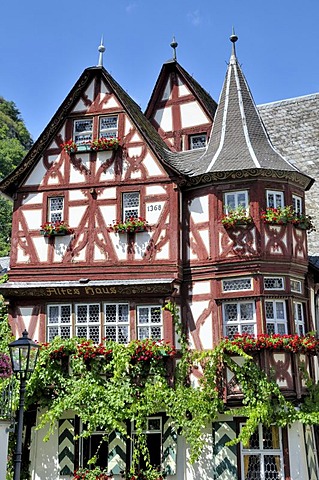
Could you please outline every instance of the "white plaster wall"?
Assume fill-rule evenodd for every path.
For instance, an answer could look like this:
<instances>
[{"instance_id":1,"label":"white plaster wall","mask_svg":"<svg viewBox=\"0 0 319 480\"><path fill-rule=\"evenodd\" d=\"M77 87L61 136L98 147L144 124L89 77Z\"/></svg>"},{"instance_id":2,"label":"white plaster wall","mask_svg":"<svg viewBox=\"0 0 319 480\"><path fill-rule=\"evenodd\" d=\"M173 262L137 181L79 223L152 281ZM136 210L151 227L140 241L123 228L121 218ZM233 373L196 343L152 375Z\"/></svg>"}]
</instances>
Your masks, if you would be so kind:
<instances>
[{"instance_id":1,"label":"white plaster wall","mask_svg":"<svg viewBox=\"0 0 319 480\"><path fill-rule=\"evenodd\" d=\"M18 332L18 336L20 337L24 328L28 331L30 330L30 325L32 316L33 306L26 306L24 307L20 307L21 317L22 315L23 323L24 327L23 327L21 332ZM34 332L31 338L35 341L39 340L40 336L39 331L39 321L37 321L33 327L34 328Z\"/></svg>"},{"instance_id":2,"label":"white plaster wall","mask_svg":"<svg viewBox=\"0 0 319 480\"><path fill-rule=\"evenodd\" d=\"M6 478L7 459L8 449L8 441L9 429L11 425L11 422L9 421L4 420L0 420L0 480L5 480Z\"/></svg>"},{"instance_id":3,"label":"white plaster wall","mask_svg":"<svg viewBox=\"0 0 319 480\"><path fill-rule=\"evenodd\" d=\"M188 95L192 94L191 93L189 89L187 87L183 82L181 78L179 76L177 77L178 83L178 96L180 97Z\"/></svg>"},{"instance_id":4,"label":"white plaster wall","mask_svg":"<svg viewBox=\"0 0 319 480\"><path fill-rule=\"evenodd\" d=\"M111 158L112 155L112 151L110 150L108 151L99 151L97 152L96 163L96 171L98 170L101 165Z\"/></svg>"},{"instance_id":5,"label":"white plaster wall","mask_svg":"<svg viewBox=\"0 0 319 480\"><path fill-rule=\"evenodd\" d=\"M74 227L78 226L87 208L87 206L86 205L80 206L69 206L69 219L70 227Z\"/></svg>"},{"instance_id":6,"label":"white plaster wall","mask_svg":"<svg viewBox=\"0 0 319 480\"><path fill-rule=\"evenodd\" d=\"M25 185L41 185L44 177L47 171L42 162L42 156L24 184Z\"/></svg>"},{"instance_id":7,"label":"white plaster wall","mask_svg":"<svg viewBox=\"0 0 319 480\"><path fill-rule=\"evenodd\" d=\"M124 135L126 136L130 131L133 127L132 123L131 122L128 117L125 117L125 128Z\"/></svg>"},{"instance_id":8,"label":"white plaster wall","mask_svg":"<svg viewBox=\"0 0 319 480\"><path fill-rule=\"evenodd\" d=\"M170 98L171 93L170 78L169 78L166 85L163 93L162 100L166 100Z\"/></svg>"},{"instance_id":9,"label":"white plaster wall","mask_svg":"<svg viewBox=\"0 0 319 480\"><path fill-rule=\"evenodd\" d=\"M288 435L289 453L291 480L309 480L306 459L306 453L304 440L303 427L301 423L295 422L288 430Z\"/></svg>"},{"instance_id":10,"label":"white plaster wall","mask_svg":"<svg viewBox=\"0 0 319 480\"><path fill-rule=\"evenodd\" d=\"M200 328L200 338L202 345L204 349L208 349L212 348L212 324L211 315L209 315L206 320L204 324ZM202 301L195 301L190 305L190 309L195 323L196 324L198 319L201 315L205 309L209 308L209 300L204 300ZM195 346L192 340L192 335L190 338L190 345L194 350Z\"/></svg>"},{"instance_id":11,"label":"white plaster wall","mask_svg":"<svg viewBox=\"0 0 319 480\"><path fill-rule=\"evenodd\" d=\"M119 260L125 260L127 257L127 235L126 233L122 234L117 234L113 232L110 233L110 238L112 242L115 251Z\"/></svg>"},{"instance_id":12,"label":"white plaster wall","mask_svg":"<svg viewBox=\"0 0 319 480\"><path fill-rule=\"evenodd\" d=\"M25 194L25 196L22 201L22 205L26 205L41 204L43 201L43 193L37 192L35 193Z\"/></svg>"},{"instance_id":13,"label":"white plaster wall","mask_svg":"<svg viewBox=\"0 0 319 480\"><path fill-rule=\"evenodd\" d=\"M119 103L114 95L113 95L109 97L108 101L104 104L103 105L103 109L118 108L122 107L121 106L120 103Z\"/></svg>"},{"instance_id":14,"label":"white plaster wall","mask_svg":"<svg viewBox=\"0 0 319 480\"><path fill-rule=\"evenodd\" d=\"M182 128L186 128L208 123L208 119L201 108L197 102L189 102L181 105L181 118Z\"/></svg>"},{"instance_id":15,"label":"white plaster wall","mask_svg":"<svg viewBox=\"0 0 319 480\"><path fill-rule=\"evenodd\" d=\"M119 218L117 218L117 214L116 207L115 205L100 205L99 208L102 215L105 221L106 225L112 225L114 219L115 220L119 220Z\"/></svg>"},{"instance_id":16,"label":"white plaster wall","mask_svg":"<svg viewBox=\"0 0 319 480\"><path fill-rule=\"evenodd\" d=\"M210 289L210 281L202 281L200 282L194 282L192 285L191 289L189 289L189 295L206 294L210 294L211 290Z\"/></svg>"},{"instance_id":17,"label":"white plaster wall","mask_svg":"<svg viewBox=\"0 0 319 480\"><path fill-rule=\"evenodd\" d=\"M148 151L143 161L144 166L147 170L148 176L164 176L164 171L160 166L160 165Z\"/></svg>"},{"instance_id":18,"label":"white plaster wall","mask_svg":"<svg viewBox=\"0 0 319 480\"><path fill-rule=\"evenodd\" d=\"M39 209L27 210L23 210L22 213L25 219L27 224L28 230L40 230L40 227L42 223L42 210L41 208Z\"/></svg>"},{"instance_id":19,"label":"white plaster wall","mask_svg":"<svg viewBox=\"0 0 319 480\"><path fill-rule=\"evenodd\" d=\"M165 194L166 194L166 192L165 188L160 185L152 185L150 186L146 186L146 196L150 195Z\"/></svg>"},{"instance_id":20,"label":"white plaster wall","mask_svg":"<svg viewBox=\"0 0 319 480\"><path fill-rule=\"evenodd\" d=\"M147 220L149 224L153 225L158 223L159 219L160 216L163 210L165 203L164 201L156 202L155 202L150 201L145 203L146 216L146 220Z\"/></svg>"},{"instance_id":21,"label":"white plaster wall","mask_svg":"<svg viewBox=\"0 0 319 480\"><path fill-rule=\"evenodd\" d=\"M172 131L172 111L171 107L166 107L166 108L158 110L155 115L155 120L161 128L165 131Z\"/></svg>"},{"instance_id":22,"label":"white plaster wall","mask_svg":"<svg viewBox=\"0 0 319 480\"><path fill-rule=\"evenodd\" d=\"M48 247L49 243L48 237L40 236L38 237L33 237L33 242L38 258L41 262L43 262L47 261L48 257Z\"/></svg>"},{"instance_id":23,"label":"white plaster wall","mask_svg":"<svg viewBox=\"0 0 319 480\"><path fill-rule=\"evenodd\" d=\"M207 222L209 219L208 197L209 196L204 196L202 197L197 197L192 200L189 206L189 210L191 217L195 224L196 223Z\"/></svg>"}]
</instances>

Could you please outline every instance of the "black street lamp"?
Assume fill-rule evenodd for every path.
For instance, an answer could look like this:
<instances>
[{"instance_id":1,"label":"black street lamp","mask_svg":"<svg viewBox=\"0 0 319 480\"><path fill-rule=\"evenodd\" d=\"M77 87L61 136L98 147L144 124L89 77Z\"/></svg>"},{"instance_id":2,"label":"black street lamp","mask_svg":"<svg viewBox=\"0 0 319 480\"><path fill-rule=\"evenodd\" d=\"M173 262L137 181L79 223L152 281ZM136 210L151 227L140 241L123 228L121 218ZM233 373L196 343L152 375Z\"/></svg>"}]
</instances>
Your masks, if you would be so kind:
<instances>
[{"instance_id":1,"label":"black street lamp","mask_svg":"<svg viewBox=\"0 0 319 480\"><path fill-rule=\"evenodd\" d=\"M25 329L22 337L9 344L10 354L13 371L16 374L20 381L20 389L19 406L17 426L17 432L16 449L14 463L14 480L20 480L20 476L22 459L22 439L23 427L24 405L25 390L27 377L34 371L38 356L40 346L28 337L28 333Z\"/></svg>"}]
</instances>

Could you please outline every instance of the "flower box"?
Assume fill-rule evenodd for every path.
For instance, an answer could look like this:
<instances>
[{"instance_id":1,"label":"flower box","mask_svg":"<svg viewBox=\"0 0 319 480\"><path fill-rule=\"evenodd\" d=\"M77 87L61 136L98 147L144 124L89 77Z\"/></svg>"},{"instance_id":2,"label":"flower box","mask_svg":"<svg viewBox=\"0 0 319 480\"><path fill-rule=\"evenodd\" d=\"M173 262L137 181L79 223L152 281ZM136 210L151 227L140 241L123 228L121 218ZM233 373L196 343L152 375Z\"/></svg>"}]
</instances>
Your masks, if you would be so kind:
<instances>
[{"instance_id":1,"label":"flower box","mask_svg":"<svg viewBox=\"0 0 319 480\"><path fill-rule=\"evenodd\" d=\"M296 213L291 205L289 206L280 207L276 208L270 207L265 210L261 212L261 218L264 223L274 225L286 225L290 223L296 227L310 232L315 230L311 217L308 215Z\"/></svg>"},{"instance_id":2,"label":"flower box","mask_svg":"<svg viewBox=\"0 0 319 480\"><path fill-rule=\"evenodd\" d=\"M73 229L72 229L63 221L58 221L54 222L46 222L40 226L40 234L46 237L62 236L69 235L73 233Z\"/></svg>"},{"instance_id":3,"label":"flower box","mask_svg":"<svg viewBox=\"0 0 319 480\"><path fill-rule=\"evenodd\" d=\"M226 229L237 228L237 227L250 225L253 221L251 216L247 213L247 209L246 208L242 206L238 206L237 208L232 209L228 209L227 213L223 216L221 221L223 225Z\"/></svg>"},{"instance_id":4,"label":"flower box","mask_svg":"<svg viewBox=\"0 0 319 480\"><path fill-rule=\"evenodd\" d=\"M146 231L149 227L147 222L144 218L140 217L134 218L136 217L130 217L130 218L123 222L117 221L113 221L113 225L109 225L109 230L119 234L124 233L133 233L142 232Z\"/></svg>"},{"instance_id":5,"label":"flower box","mask_svg":"<svg viewBox=\"0 0 319 480\"><path fill-rule=\"evenodd\" d=\"M90 145L91 149L95 151L116 150L118 148L119 144L119 139L114 137L110 138L106 138L102 137L93 140Z\"/></svg>"}]
</instances>

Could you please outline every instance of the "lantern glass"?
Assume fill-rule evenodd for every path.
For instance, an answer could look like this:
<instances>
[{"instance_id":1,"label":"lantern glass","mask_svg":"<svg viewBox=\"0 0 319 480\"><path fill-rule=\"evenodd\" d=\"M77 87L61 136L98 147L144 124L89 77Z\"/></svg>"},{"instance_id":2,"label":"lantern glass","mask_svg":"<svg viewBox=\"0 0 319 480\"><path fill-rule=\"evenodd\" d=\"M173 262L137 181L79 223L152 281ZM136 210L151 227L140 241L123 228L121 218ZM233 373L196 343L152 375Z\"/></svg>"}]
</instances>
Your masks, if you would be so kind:
<instances>
[{"instance_id":1,"label":"lantern glass","mask_svg":"<svg viewBox=\"0 0 319 480\"><path fill-rule=\"evenodd\" d=\"M34 371L38 355L39 349L39 345L31 340L28 336L28 332L25 330L22 337L15 341L9 344L12 366L14 373L19 373L27 375L28 373L32 373Z\"/></svg>"}]
</instances>

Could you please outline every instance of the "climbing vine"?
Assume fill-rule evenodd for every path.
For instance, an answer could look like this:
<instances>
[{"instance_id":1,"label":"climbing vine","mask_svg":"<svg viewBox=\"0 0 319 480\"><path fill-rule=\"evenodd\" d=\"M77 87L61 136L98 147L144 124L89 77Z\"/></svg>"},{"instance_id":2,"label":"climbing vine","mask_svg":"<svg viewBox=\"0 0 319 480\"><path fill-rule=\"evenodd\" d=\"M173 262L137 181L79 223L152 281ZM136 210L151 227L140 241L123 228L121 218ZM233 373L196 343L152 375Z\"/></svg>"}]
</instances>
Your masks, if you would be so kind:
<instances>
[{"instance_id":1,"label":"climbing vine","mask_svg":"<svg viewBox=\"0 0 319 480\"><path fill-rule=\"evenodd\" d=\"M244 416L247 420L238 437L230 443L247 442L259 424L284 426L298 420L305 423L318 423L317 401L319 397L318 389L304 373L304 377L310 393L305 402L300 404L298 410L294 403L285 398L274 379L261 370L250 354L263 349L283 349L279 340L269 336L265 339L237 338L232 341L224 338L213 350L200 352L191 350L175 304L168 302L164 308L170 312L179 338L179 350L167 343L148 340L134 340L126 346L110 341L98 345L75 338L64 340L57 338L50 343L42 345L37 367L28 384L27 391L27 405L36 404L40 407L48 407L41 416L37 428L49 426L47 437L53 432L61 415L67 410L71 410L81 419L84 429L81 435L88 436L102 427L108 435L115 430L126 436L125 421L134 421L134 451L131 471L127 473L127 478L135 477L139 456L144 456L147 470L143 473L145 480L161 477L150 465L145 433L147 417L163 412L172 420L175 431L184 436L191 448L191 461L198 459L203 447L203 429L221 414ZM225 401L225 372L227 368L234 376L243 396L242 406L229 409ZM286 350L294 352L315 353L319 350L319 343L313 336L285 339ZM192 371L197 371L197 385L192 384ZM233 359L236 355L244 360L239 364ZM289 350L289 342L294 345L295 350ZM93 456L91 463L96 462Z\"/></svg>"}]
</instances>

